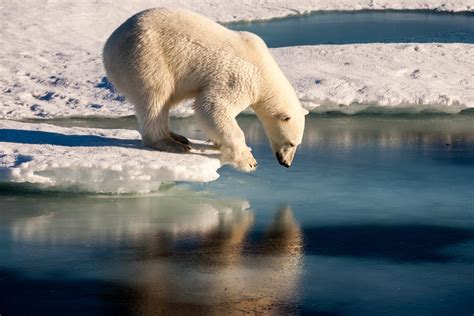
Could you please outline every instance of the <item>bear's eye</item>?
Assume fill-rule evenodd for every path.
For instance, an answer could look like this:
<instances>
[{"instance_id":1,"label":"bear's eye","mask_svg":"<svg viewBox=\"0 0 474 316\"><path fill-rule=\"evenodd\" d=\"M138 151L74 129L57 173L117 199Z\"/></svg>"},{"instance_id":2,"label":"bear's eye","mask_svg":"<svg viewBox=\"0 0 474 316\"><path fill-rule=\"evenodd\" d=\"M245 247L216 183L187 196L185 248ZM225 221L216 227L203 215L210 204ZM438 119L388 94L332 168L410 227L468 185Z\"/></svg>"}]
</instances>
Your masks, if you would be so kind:
<instances>
[{"instance_id":1,"label":"bear's eye","mask_svg":"<svg viewBox=\"0 0 474 316\"><path fill-rule=\"evenodd\" d=\"M275 115L274 117L279 120L282 121L286 122L290 120L291 118L288 114L282 113Z\"/></svg>"},{"instance_id":2,"label":"bear's eye","mask_svg":"<svg viewBox=\"0 0 474 316\"><path fill-rule=\"evenodd\" d=\"M289 142L288 145L290 147L295 147L295 144L291 142Z\"/></svg>"}]
</instances>

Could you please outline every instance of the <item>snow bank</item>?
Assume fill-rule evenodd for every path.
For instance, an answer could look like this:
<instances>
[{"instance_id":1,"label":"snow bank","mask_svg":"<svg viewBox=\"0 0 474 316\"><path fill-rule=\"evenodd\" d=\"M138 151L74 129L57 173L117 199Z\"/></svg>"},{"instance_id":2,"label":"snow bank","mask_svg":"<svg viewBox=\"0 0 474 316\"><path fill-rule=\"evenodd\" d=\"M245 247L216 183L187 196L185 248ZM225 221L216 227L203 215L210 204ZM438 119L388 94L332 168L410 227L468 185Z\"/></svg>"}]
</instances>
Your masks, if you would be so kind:
<instances>
[{"instance_id":1,"label":"snow bank","mask_svg":"<svg viewBox=\"0 0 474 316\"><path fill-rule=\"evenodd\" d=\"M348 113L355 113L372 106L396 108L405 111L421 111L425 110L456 113L464 109L474 107L474 45L466 44L361 44L359 45L340 45L304 46L272 49L272 53L295 88L304 106L312 112L337 111ZM91 75L104 72L98 59L91 59L79 65L73 64L58 75L49 76L50 72L39 74L33 81L31 72L27 77L10 77L6 80L16 81L11 88L4 89L0 109L0 118L18 119L35 117L46 118L76 116L107 116L112 117L134 115L133 106L112 91L111 84L101 75L95 82L88 79ZM173 117L185 117L193 115L190 101L172 111ZM35 64L30 64L30 70L39 66ZM54 67L61 67L59 60Z\"/></svg>"},{"instance_id":2,"label":"snow bank","mask_svg":"<svg viewBox=\"0 0 474 316\"><path fill-rule=\"evenodd\" d=\"M474 10L472 0L399 0L395 1L351 0L335 0L323 1L317 0L291 1L287 0L259 1L240 1L236 2L217 0L195 1L188 0L174 1L169 0L115 1L88 1L6 1L1 4L2 25L0 32L0 118L18 119L35 117L46 118L73 116L121 116L133 114L133 107L116 94L106 78L101 59L101 53L104 42L114 29L132 14L147 8L161 6L184 7L204 14L219 21L229 21L273 18L293 14L300 14L314 10L404 9L432 9L450 11ZM426 51L423 56L442 60L442 67L457 69L468 66L462 80L472 80L472 65L465 61L473 55L473 45L443 45L444 50L438 49L429 55ZM299 57L290 68L280 50L274 51L286 72L297 85L308 78L292 73L292 68L305 69L328 63L330 67L339 66L330 54L347 48L335 47L324 47L325 56L308 55L308 60ZM424 80L415 81L429 95L446 95L450 100L461 99L460 95L445 94L444 86L448 87L446 91L451 91L452 78L445 78L440 87ZM346 51L356 55L346 57L372 65L377 63L369 52L358 47ZM381 67L377 73L365 68L358 78L367 78L367 82L378 82L379 77L370 77L384 72ZM418 66L412 64L420 54L413 53L408 60L396 62L403 68L410 69ZM339 103L340 99L333 96L328 86L328 94L317 96L331 103ZM191 114L188 108L181 108L172 113L176 116L187 116ZM343 65L345 74L358 69L357 65ZM453 54L466 56L459 64ZM407 102L417 104L418 99L408 98ZM472 99L472 90L463 93ZM462 99L462 103L469 107L473 104ZM301 86L296 86L301 94L306 95ZM410 78L406 78L405 86L413 82ZM383 105L393 105L388 98ZM370 46L366 49L379 49L379 46ZM303 56L308 48L300 48ZM390 53L388 46L380 46ZM314 94L312 85L310 91L309 96ZM316 55L318 47L311 51ZM396 81L404 80L402 75ZM426 59L427 65L432 61ZM392 53L401 52L396 49Z\"/></svg>"},{"instance_id":3,"label":"snow bank","mask_svg":"<svg viewBox=\"0 0 474 316\"><path fill-rule=\"evenodd\" d=\"M42 188L56 188L105 193L143 193L158 190L162 182L179 181L208 182L217 179L220 163L216 152L201 142L193 141L193 151L189 154L174 154L150 150L142 146L138 132L130 130L114 130L83 128L65 128L44 124L34 124L0 120L0 183L29 183Z\"/></svg>"},{"instance_id":4,"label":"snow bank","mask_svg":"<svg viewBox=\"0 0 474 316\"><path fill-rule=\"evenodd\" d=\"M273 52L282 69L293 84L304 106L311 111L318 112L334 110L349 113L353 113L363 110L369 106L375 106L407 108L412 111L430 110L456 113L468 107L474 107L474 45L462 44L366 44L362 45L314 46L291 47L274 49Z\"/></svg>"},{"instance_id":5,"label":"snow bank","mask_svg":"<svg viewBox=\"0 0 474 316\"><path fill-rule=\"evenodd\" d=\"M324 45L274 48L272 52L281 68L293 85L304 107L312 112L320 113L334 111L350 114L366 111L391 111L417 113L423 111L457 113L465 109L474 107L474 44L435 44L370 44L348 45ZM176 109L174 115L178 117L189 116L193 114L190 102ZM245 113L253 113L248 108Z\"/></svg>"}]
</instances>

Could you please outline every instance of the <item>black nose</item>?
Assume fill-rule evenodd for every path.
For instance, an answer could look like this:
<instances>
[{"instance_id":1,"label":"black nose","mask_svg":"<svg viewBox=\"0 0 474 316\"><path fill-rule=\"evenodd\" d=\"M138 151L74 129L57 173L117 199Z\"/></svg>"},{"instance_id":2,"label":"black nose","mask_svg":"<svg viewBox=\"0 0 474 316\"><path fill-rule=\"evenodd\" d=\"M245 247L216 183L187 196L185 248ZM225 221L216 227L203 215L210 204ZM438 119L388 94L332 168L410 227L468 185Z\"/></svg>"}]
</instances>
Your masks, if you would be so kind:
<instances>
[{"instance_id":1,"label":"black nose","mask_svg":"<svg viewBox=\"0 0 474 316\"><path fill-rule=\"evenodd\" d=\"M288 168L291 166L286 162L284 161L282 156L281 153L277 152L276 154L275 152L275 155L280 165L284 166L284 167Z\"/></svg>"}]
</instances>

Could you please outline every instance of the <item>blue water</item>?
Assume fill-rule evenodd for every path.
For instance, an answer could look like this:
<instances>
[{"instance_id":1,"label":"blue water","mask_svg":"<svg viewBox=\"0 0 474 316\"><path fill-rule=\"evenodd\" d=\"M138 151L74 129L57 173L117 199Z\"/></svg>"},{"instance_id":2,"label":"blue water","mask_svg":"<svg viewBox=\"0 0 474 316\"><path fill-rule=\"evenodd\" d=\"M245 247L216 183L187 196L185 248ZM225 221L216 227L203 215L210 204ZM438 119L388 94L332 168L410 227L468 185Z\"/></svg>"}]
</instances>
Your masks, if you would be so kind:
<instances>
[{"instance_id":1,"label":"blue water","mask_svg":"<svg viewBox=\"0 0 474 316\"><path fill-rule=\"evenodd\" d=\"M241 22L226 25L234 30L247 31L255 33L262 37L269 47L276 47L306 45L330 44L372 43L377 42L386 43L409 42L417 42L421 43L434 42L451 43L449 42L474 43L474 13L445 13L429 11L357 11L353 12L317 12L307 15L295 16L267 21Z\"/></svg>"},{"instance_id":2,"label":"blue water","mask_svg":"<svg viewBox=\"0 0 474 316\"><path fill-rule=\"evenodd\" d=\"M258 172L244 175L228 167L221 168L219 181L203 184L177 184L150 196L95 196L54 193L23 192L12 186L0 188L0 314L187 314L191 312L225 314L243 312L251 313L349 315L472 315L474 306L474 116L462 115L335 116L331 115L308 116L304 140L290 169L279 166L270 150L260 124L255 117L243 116L238 119L259 164ZM189 137L205 137L192 119L172 121L174 130ZM116 127L117 121L57 120L54 124ZM122 127L134 128L134 119L122 119L117 122Z\"/></svg>"}]
</instances>

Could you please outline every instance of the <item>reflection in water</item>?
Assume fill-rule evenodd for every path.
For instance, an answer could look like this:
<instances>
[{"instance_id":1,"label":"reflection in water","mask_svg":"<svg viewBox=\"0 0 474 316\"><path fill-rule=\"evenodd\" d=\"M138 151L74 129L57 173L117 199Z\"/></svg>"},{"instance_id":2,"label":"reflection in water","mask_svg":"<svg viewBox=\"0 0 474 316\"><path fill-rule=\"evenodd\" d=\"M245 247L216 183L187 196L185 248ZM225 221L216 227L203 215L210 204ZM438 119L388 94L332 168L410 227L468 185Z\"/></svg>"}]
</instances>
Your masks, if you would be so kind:
<instances>
[{"instance_id":1,"label":"reflection in water","mask_svg":"<svg viewBox=\"0 0 474 316\"><path fill-rule=\"evenodd\" d=\"M449 146L474 144L473 114L443 115L439 114L393 115L359 115L353 116L337 115L306 115L306 124L303 147L312 148L324 145L329 145L344 148L374 144L383 148L399 148L405 145L414 145L425 147L433 144L448 145L446 150L453 150ZM48 120L48 123L61 126L75 126L105 128L122 128L137 129L137 123L135 117L102 119L62 119ZM238 119L238 123L244 131L248 144L267 144L267 140L260 122L252 115L240 115ZM175 119L171 121L174 131L189 137L206 140L206 136L192 117L186 119Z\"/></svg>"},{"instance_id":2,"label":"reflection in water","mask_svg":"<svg viewBox=\"0 0 474 316\"><path fill-rule=\"evenodd\" d=\"M392 223L390 224L372 223L368 224L331 225L304 229L304 235L306 240L305 255L319 255L335 257L350 257L364 259L370 259L409 263L440 263L455 262L470 255L464 251L452 251L461 244L465 249L471 249L474 241L474 229L468 227L453 227L437 225L429 225ZM451 248L451 252L446 250Z\"/></svg>"},{"instance_id":3,"label":"reflection in water","mask_svg":"<svg viewBox=\"0 0 474 316\"><path fill-rule=\"evenodd\" d=\"M371 145L386 149L397 149L406 145L416 146L421 148L437 144L455 146L465 146L474 143L474 128L472 115L443 115L423 116L419 115L394 117L380 115L368 116L338 116L308 115L306 119L305 132L302 146L308 149L312 149L322 146L329 146L347 149ZM261 124L252 116L241 116L238 123L244 131L249 142L259 144L267 142ZM176 126L181 129L187 129L188 134L193 131L188 129L190 125L176 122ZM448 146L447 150L454 149Z\"/></svg>"},{"instance_id":4,"label":"reflection in water","mask_svg":"<svg viewBox=\"0 0 474 316\"><path fill-rule=\"evenodd\" d=\"M140 275L134 288L135 312L139 314L185 314L191 311L207 314L252 313L271 313L278 314L291 311L296 300L299 277L301 272L302 236L299 227L295 222L290 207L278 210L273 223L261 240L251 243L246 238L252 223L252 218L249 213L234 219L224 216L217 229L209 231L208 235L190 249L185 250L178 246L165 245L148 240L147 245L154 245L153 249L147 249L147 261L140 269Z\"/></svg>"},{"instance_id":5,"label":"reflection in water","mask_svg":"<svg viewBox=\"0 0 474 316\"><path fill-rule=\"evenodd\" d=\"M219 225L219 217L249 208L247 201L216 200L181 189L174 189L165 193L154 196L132 197L122 197L84 198L74 197L59 202L54 199L38 198L24 211L20 211L14 206L17 200L5 201L5 207L12 210L1 215L5 218L11 218L12 237L14 241L47 244L76 244L85 242L102 243L108 243L114 240L135 241L158 230L163 234L169 235L173 239L180 235L198 236L205 233Z\"/></svg>"},{"instance_id":6,"label":"reflection in water","mask_svg":"<svg viewBox=\"0 0 474 316\"><path fill-rule=\"evenodd\" d=\"M37 198L28 210L22 212L9 207L16 203L15 197L5 199L6 210L13 209L2 214L1 232L8 226L14 249L43 248L37 262L45 261L39 267L39 275L54 273L61 275L61 279L76 278L83 280L76 268L91 260L100 272L96 278L109 284L100 298L106 306L109 299L115 300L119 297L121 306L129 314L186 314L192 311L206 314L239 313L274 313L291 312L295 305L302 261L302 234L290 207L284 207L277 210L272 223L259 238L250 233L254 224L254 213L248 210L248 202L242 201L216 200L190 193L181 195L178 189L157 197L100 198L72 197L69 201L54 202L54 198ZM114 251L113 260L96 257L99 250ZM2 265L0 269L19 269L14 260L10 267ZM77 254L85 248L90 250L77 259ZM52 257L58 251L62 254L62 258ZM38 303L32 298L32 308ZM64 271L65 261L69 267Z\"/></svg>"}]
</instances>

